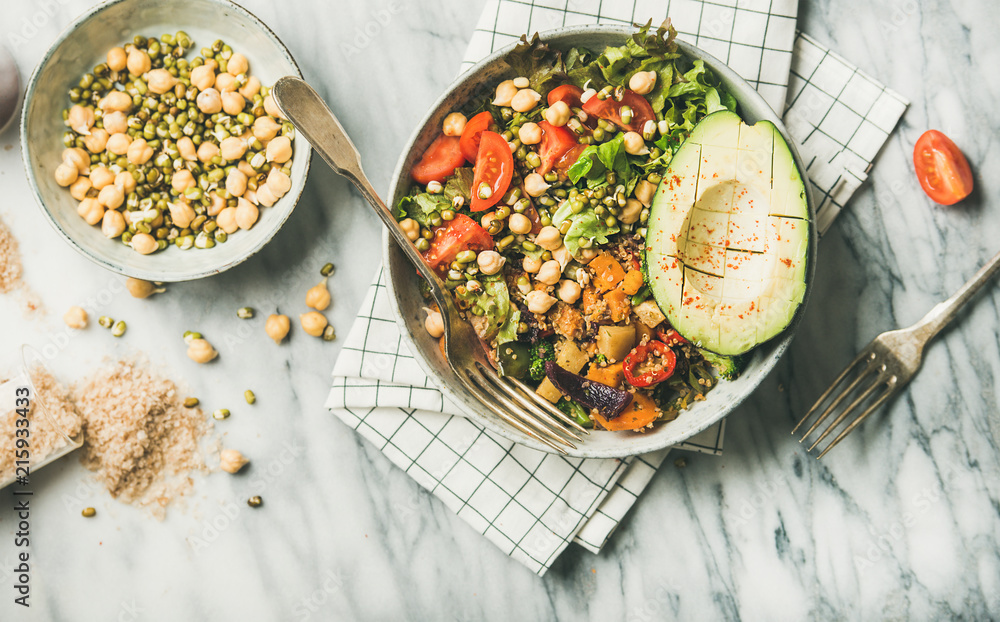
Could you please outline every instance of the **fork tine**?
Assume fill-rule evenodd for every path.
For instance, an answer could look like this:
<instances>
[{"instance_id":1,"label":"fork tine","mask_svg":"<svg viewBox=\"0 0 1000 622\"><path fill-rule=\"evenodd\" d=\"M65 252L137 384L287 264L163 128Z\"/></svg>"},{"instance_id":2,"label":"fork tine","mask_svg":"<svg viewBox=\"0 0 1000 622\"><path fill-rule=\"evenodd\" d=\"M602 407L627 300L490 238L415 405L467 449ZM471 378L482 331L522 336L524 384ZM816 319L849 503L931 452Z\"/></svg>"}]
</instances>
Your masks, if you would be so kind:
<instances>
[{"instance_id":1,"label":"fork tine","mask_svg":"<svg viewBox=\"0 0 1000 622\"><path fill-rule=\"evenodd\" d=\"M871 359L872 353L868 352L862 352L845 368L837 378L819 398L805 415L796 425L790 433L794 435L801 425L807 421L811 416L843 381L856 366L867 358ZM803 439L809 435L817 425L815 423L810 430L803 435ZM828 413L824 413L817 422L817 424L825 418Z\"/></svg>"},{"instance_id":2,"label":"fork tine","mask_svg":"<svg viewBox=\"0 0 1000 622\"><path fill-rule=\"evenodd\" d=\"M869 366L840 393L835 398L806 432L802 436L799 441L800 443L810 436L823 421L836 410L836 409L847 397L851 395L860 384L864 380L870 375L872 368Z\"/></svg>"},{"instance_id":3,"label":"fork tine","mask_svg":"<svg viewBox=\"0 0 1000 622\"><path fill-rule=\"evenodd\" d=\"M893 378L888 386L886 391L857 418L848 425L817 457L817 460L821 458L844 438L868 416L892 395L896 392L896 387L894 382L895 378Z\"/></svg>"},{"instance_id":4,"label":"fork tine","mask_svg":"<svg viewBox=\"0 0 1000 622\"><path fill-rule=\"evenodd\" d=\"M835 429L851 412L869 398L874 391L885 384L876 377L876 381L866 389L836 418L834 422L827 427L815 442L811 445L807 451L811 451Z\"/></svg>"},{"instance_id":5,"label":"fork tine","mask_svg":"<svg viewBox=\"0 0 1000 622\"><path fill-rule=\"evenodd\" d=\"M471 370L464 370L465 378L469 380L468 387L472 389L478 399L504 421L509 423L521 431L563 454L568 453L556 443L576 449L576 445L556 434L533 419L517 417L515 413L522 412L515 404L503 395L495 393L495 391L484 385L488 382L482 375ZM498 407L495 402L499 402L503 408Z\"/></svg>"},{"instance_id":6,"label":"fork tine","mask_svg":"<svg viewBox=\"0 0 1000 622\"><path fill-rule=\"evenodd\" d=\"M505 382L505 378L499 377L485 371L483 375L489 379L491 383L526 410L533 415L536 420L558 434L564 434L582 443L583 439L572 430L561 426L549 416L550 415L525 397L513 386Z\"/></svg>"},{"instance_id":7,"label":"fork tine","mask_svg":"<svg viewBox=\"0 0 1000 622\"><path fill-rule=\"evenodd\" d=\"M521 381L510 376L509 381L518 388L532 400L542 409L567 424L573 427L580 432L586 435L590 434L589 430L583 427L572 418L567 415L554 406L551 402L540 396L532 389Z\"/></svg>"}]
</instances>

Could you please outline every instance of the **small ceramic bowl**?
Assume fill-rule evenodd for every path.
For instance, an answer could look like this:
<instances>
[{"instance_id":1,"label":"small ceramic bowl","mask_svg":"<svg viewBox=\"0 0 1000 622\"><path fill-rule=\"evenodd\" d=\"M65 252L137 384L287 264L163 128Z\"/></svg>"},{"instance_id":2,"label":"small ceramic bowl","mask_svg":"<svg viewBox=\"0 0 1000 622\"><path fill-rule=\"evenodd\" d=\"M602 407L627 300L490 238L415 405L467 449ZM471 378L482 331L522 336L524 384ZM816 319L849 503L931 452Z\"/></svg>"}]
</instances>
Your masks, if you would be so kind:
<instances>
[{"instance_id":1,"label":"small ceramic bowl","mask_svg":"<svg viewBox=\"0 0 1000 622\"><path fill-rule=\"evenodd\" d=\"M642 433L594 431L568 453L572 456L610 458L641 454L677 444L704 430L727 415L750 395L773 368L789 344L805 304L805 300L792 324L783 335L756 348L748 366L737 380L721 382L701 401L681 413L677 419ZM423 327L425 301L421 298L416 271L386 233L384 257L389 294L405 343L426 373L452 402L463 407L465 414L501 436L543 451L550 449L504 424L465 389L451 371L438 346ZM502 59L514 46L509 46L485 59L460 77L430 110L402 153L389 195L392 205L396 204L411 188L410 169L438 134L445 116L475 98L491 95L497 82L514 77ZM740 114L749 124L763 119L770 121L781 131L791 148L801 173L806 170L779 117L749 84L721 62L694 46L680 42L681 52L690 57L704 60L738 101ZM590 26L558 29L541 34L541 38L551 46L562 49L579 46L595 50L622 45L633 29L619 26ZM814 272L816 241L815 227L811 227L807 282L807 296ZM815 206L807 183L807 196L811 218L815 223Z\"/></svg>"},{"instance_id":2,"label":"small ceramic bowl","mask_svg":"<svg viewBox=\"0 0 1000 622\"><path fill-rule=\"evenodd\" d=\"M267 87L284 75L302 76L288 49L264 23L241 7L226 0L108 0L74 21L57 39L31 77L26 90L21 123L21 146L28 179L41 209L52 226L75 249L95 263L116 273L152 281L172 282L190 280L216 274L238 265L264 247L291 214L305 185L312 152L304 138L293 141L292 189L271 208L260 207L260 219L252 229L235 233L227 242L208 249L181 250L174 246L144 257L118 241L106 239L98 226L90 226L75 212L78 204L54 179L54 172L61 162L62 136L66 129L61 120L62 110L70 105L67 93L85 73L106 60L107 51L138 36L157 37L184 29L196 43L188 58L193 58L201 48L221 39L249 59L250 71Z\"/></svg>"}]
</instances>

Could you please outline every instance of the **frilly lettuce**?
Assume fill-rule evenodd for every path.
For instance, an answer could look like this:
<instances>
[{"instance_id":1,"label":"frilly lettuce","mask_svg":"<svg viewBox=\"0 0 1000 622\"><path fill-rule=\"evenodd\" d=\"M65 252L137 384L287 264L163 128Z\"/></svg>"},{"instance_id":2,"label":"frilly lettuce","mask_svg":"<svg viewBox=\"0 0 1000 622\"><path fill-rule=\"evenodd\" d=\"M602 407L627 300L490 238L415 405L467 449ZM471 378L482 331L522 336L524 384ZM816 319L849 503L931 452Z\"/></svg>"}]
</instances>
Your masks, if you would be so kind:
<instances>
[{"instance_id":1,"label":"frilly lettuce","mask_svg":"<svg viewBox=\"0 0 1000 622\"><path fill-rule=\"evenodd\" d=\"M593 245L602 245L608 243L608 236L616 234L620 230L618 226L608 227L604 219L597 216L592 208L588 206L578 214L574 214L569 201L564 201L552 216L552 225L558 227L565 221L570 221L571 225L563 237L563 241L567 248L576 257L582 248L592 247L584 240L593 240Z\"/></svg>"},{"instance_id":2,"label":"frilly lettuce","mask_svg":"<svg viewBox=\"0 0 1000 622\"><path fill-rule=\"evenodd\" d=\"M487 342L499 334L513 330L516 337L516 328L519 320L514 320L512 330L508 325L512 315L509 293L505 281L498 275L490 277L483 277L481 282L483 287L482 291L474 292L462 287L455 290L456 298L466 304L471 313L484 318L486 327L484 332L479 336ZM519 314L515 308L515 313Z\"/></svg>"}]
</instances>

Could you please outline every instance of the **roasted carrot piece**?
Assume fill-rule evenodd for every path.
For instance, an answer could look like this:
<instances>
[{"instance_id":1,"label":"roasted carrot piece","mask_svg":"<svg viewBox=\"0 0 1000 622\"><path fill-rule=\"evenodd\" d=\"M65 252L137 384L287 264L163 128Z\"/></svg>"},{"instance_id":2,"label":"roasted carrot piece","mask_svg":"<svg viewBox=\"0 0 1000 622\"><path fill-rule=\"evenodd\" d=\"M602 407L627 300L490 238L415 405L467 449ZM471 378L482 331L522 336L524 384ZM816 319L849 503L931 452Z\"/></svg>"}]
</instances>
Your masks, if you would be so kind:
<instances>
[{"instance_id":1,"label":"roasted carrot piece","mask_svg":"<svg viewBox=\"0 0 1000 622\"><path fill-rule=\"evenodd\" d=\"M631 402L619 416L609 421L603 417L596 411L591 412L592 416L601 427L609 431L638 430L651 423L659 416L660 412L653 400L642 393L636 392Z\"/></svg>"},{"instance_id":2,"label":"roasted carrot piece","mask_svg":"<svg viewBox=\"0 0 1000 622\"><path fill-rule=\"evenodd\" d=\"M592 363L586 378L615 388L620 388L624 378L623 363L617 363L603 367Z\"/></svg>"},{"instance_id":3,"label":"roasted carrot piece","mask_svg":"<svg viewBox=\"0 0 1000 622\"><path fill-rule=\"evenodd\" d=\"M619 288L605 293L603 297L608 306L611 316L611 320L616 323L624 321L629 315L631 311L631 306L629 298L623 290Z\"/></svg>"},{"instance_id":4,"label":"roasted carrot piece","mask_svg":"<svg viewBox=\"0 0 1000 622\"><path fill-rule=\"evenodd\" d=\"M613 289L625 278L625 272L620 263L607 252L601 252L596 258L592 260L589 266L596 273L595 284L600 290L605 291Z\"/></svg>"},{"instance_id":5,"label":"roasted carrot piece","mask_svg":"<svg viewBox=\"0 0 1000 622\"><path fill-rule=\"evenodd\" d=\"M625 276L621 287L627 295L633 295L637 293L644 283L644 278L640 270L631 269Z\"/></svg>"}]
</instances>

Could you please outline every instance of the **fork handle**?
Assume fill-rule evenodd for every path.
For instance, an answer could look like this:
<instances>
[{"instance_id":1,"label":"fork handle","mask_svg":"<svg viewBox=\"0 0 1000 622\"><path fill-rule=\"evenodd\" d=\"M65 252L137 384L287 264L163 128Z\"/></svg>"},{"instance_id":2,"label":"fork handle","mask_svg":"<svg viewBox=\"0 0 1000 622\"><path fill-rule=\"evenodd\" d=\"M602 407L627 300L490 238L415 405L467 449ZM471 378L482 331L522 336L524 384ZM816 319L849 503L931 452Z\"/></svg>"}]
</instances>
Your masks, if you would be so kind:
<instances>
[{"instance_id":1,"label":"fork handle","mask_svg":"<svg viewBox=\"0 0 1000 622\"><path fill-rule=\"evenodd\" d=\"M925 343L935 336L956 317L958 313L1000 269L1000 253L997 253L991 260L980 269L977 273L949 298L938 304L912 328L914 334Z\"/></svg>"},{"instance_id":2,"label":"fork handle","mask_svg":"<svg viewBox=\"0 0 1000 622\"><path fill-rule=\"evenodd\" d=\"M437 288L440 295L441 285L439 279L430 269L401 229L387 206L374 189L362 168L359 152L337 118L316 91L308 84L299 78L288 76L278 80L272 89L272 94L278 106L299 132L335 171L353 183L382 221L412 264L417 268L433 290Z\"/></svg>"}]
</instances>

